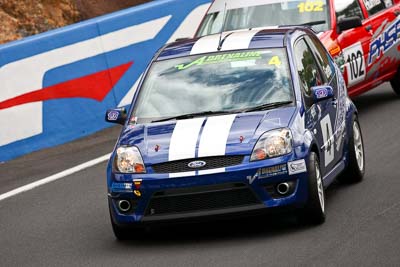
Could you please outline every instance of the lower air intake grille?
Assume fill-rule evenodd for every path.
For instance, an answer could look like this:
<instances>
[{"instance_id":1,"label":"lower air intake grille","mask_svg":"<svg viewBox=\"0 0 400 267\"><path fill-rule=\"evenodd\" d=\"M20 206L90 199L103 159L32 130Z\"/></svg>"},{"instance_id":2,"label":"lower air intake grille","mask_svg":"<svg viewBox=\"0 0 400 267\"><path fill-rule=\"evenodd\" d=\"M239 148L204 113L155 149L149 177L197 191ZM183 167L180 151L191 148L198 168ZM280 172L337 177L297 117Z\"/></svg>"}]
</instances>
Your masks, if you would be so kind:
<instances>
[{"instance_id":1,"label":"lower air intake grille","mask_svg":"<svg viewBox=\"0 0 400 267\"><path fill-rule=\"evenodd\" d=\"M193 159L188 159L168 162L151 165L155 173L174 173L191 171L198 170L205 170L209 169L220 168L237 165L241 164L243 160L244 156L238 155L233 156L224 156L208 157ZM188 164L193 161L203 161L207 164L203 167L195 169L188 167Z\"/></svg>"},{"instance_id":2,"label":"lower air intake grille","mask_svg":"<svg viewBox=\"0 0 400 267\"><path fill-rule=\"evenodd\" d=\"M187 189L179 189L157 192L150 201L145 213L146 216L171 214L178 213L184 213L208 210L229 208L253 205L260 203L252 191L244 184L229 184L222 187L219 185L207 187L202 187Z\"/></svg>"}]
</instances>

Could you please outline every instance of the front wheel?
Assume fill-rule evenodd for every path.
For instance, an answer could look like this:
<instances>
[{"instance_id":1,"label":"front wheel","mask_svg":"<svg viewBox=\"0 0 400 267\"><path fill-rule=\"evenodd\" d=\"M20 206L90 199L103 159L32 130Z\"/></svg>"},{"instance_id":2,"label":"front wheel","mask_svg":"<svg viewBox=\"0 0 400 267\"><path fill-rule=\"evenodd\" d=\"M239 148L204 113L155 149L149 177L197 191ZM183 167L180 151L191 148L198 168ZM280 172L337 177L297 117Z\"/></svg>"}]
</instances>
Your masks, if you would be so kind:
<instances>
[{"instance_id":1,"label":"front wheel","mask_svg":"<svg viewBox=\"0 0 400 267\"><path fill-rule=\"evenodd\" d=\"M348 165L345 170L338 178L339 181L345 183L354 183L362 181L365 171L365 157L363 141L362 135L359 123L355 116L352 123L352 134L349 141L348 148Z\"/></svg>"},{"instance_id":2,"label":"front wheel","mask_svg":"<svg viewBox=\"0 0 400 267\"><path fill-rule=\"evenodd\" d=\"M308 199L306 205L300 214L300 219L305 222L315 224L322 224L325 220L325 195L320 168L319 161L316 153L311 151L308 164L308 171L309 175L308 182Z\"/></svg>"}]
</instances>

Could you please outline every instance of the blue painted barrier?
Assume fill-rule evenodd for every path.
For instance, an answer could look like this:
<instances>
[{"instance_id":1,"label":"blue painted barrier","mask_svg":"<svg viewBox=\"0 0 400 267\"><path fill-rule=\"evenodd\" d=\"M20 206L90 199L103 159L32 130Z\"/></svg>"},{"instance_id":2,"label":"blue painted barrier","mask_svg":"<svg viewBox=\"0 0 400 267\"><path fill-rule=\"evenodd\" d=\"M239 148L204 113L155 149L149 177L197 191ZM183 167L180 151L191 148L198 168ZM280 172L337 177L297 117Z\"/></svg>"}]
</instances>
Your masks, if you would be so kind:
<instances>
[{"instance_id":1,"label":"blue painted barrier","mask_svg":"<svg viewBox=\"0 0 400 267\"><path fill-rule=\"evenodd\" d=\"M164 44L177 38L192 36L209 5L210 0L160 0L79 23L0 46L0 161L6 161L30 152L64 143L109 127L104 121L104 113L107 108L129 105L139 78L155 52Z\"/></svg>"}]
</instances>

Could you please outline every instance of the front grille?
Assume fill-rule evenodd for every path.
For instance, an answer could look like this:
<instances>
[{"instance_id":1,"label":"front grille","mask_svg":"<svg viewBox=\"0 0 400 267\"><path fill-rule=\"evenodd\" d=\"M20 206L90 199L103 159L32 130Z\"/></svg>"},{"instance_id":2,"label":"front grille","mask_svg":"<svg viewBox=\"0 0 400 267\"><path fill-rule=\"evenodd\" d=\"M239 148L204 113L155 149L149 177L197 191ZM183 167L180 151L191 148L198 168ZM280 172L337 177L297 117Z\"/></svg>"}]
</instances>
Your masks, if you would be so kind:
<instances>
[{"instance_id":1,"label":"front grille","mask_svg":"<svg viewBox=\"0 0 400 267\"><path fill-rule=\"evenodd\" d=\"M151 165L155 173L170 173L185 172L197 170L206 170L210 169L226 167L231 166L238 165L242 163L244 156L240 155L233 156L224 156L208 157L192 159L187 159L183 160L173 161L162 163ZM206 165L200 168L196 168L196 169L188 167L188 164L193 161L197 161L199 160L206 162Z\"/></svg>"},{"instance_id":2,"label":"front grille","mask_svg":"<svg viewBox=\"0 0 400 267\"><path fill-rule=\"evenodd\" d=\"M163 215L169 214L184 213L208 210L212 210L228 208L247 206L259 204L260 202L251 190L245 184L238 183L234 184L215 185L204 187L198 187L186 189L172 189L155 193L150 201L145 213L146 216Z\"/></svg>"}]
</instances>

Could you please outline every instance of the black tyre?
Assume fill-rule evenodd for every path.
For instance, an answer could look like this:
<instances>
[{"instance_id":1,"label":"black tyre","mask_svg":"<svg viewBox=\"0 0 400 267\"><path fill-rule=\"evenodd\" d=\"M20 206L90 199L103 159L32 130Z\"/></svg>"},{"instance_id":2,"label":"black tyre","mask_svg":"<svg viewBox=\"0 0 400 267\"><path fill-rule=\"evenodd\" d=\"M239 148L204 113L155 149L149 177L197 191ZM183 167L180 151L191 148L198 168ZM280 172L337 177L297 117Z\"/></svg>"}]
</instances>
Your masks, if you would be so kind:
<instances>
[{"instance_id":1,"label":"black tyre","mask_svg":"<svg viewBox=\"0 0 400 267\"><path fill-rule=\"evenodd\" d=\"M339 181L343 183L356 183L362 181L365 171L365 157L363 141L361 130L358 120L355 115L352 122L351 136L348 145L348 161L349 159L348 165L342 174L338 178Z\"/></svg>"},{"instance_id":2,"label":"black tyre","mask_svg":"<svg viewBox=\"0 0 400 267\"><path fill-rule=\"evenodd\" d=\"M113 232L117 240L127 240L132 239L132 232L130 228L120 226L115 223L112 214L112 204L110 199L108 200L109 206L109 211L110 219L112 227Z\"/></svg>"},{"instance_id":3,"label":"black tyre","mask_svg":"<svg viewBox=\"0 0 400 267\"><path fill-rule=\"evenodd\" d=\"M113 231L116 238L116 239L121 240L129 240L133 238L132 231L132 229L119 226L113 222L113 220L111 217L111 222Z\"/></svg>"},{"instance_id":4,"label":"black tyre","mask_svg":"<svg viewBox=\"0 0 400 267\"><path fill-rule=\"evenodd\" d=\"M309 174L308 187L308 199L306 205L300 214L300 219L302 222L316 224L322 224L325 220L325 194L322 181L322 176L320 171L320 167L318 158L315 152L310 153L309 161L307 166Z\"/></svg>"},{"instance_id":5,"label":"black tyre","mask_svg":"<svg viewBox=\"0 0 400 267\"><path fill-rule=\"evenodd\" d=\"M399 68L396 74L390 82L392 87L392 88L396 94L400 96L400 68Z\"/></svg>"}]
</instances>

